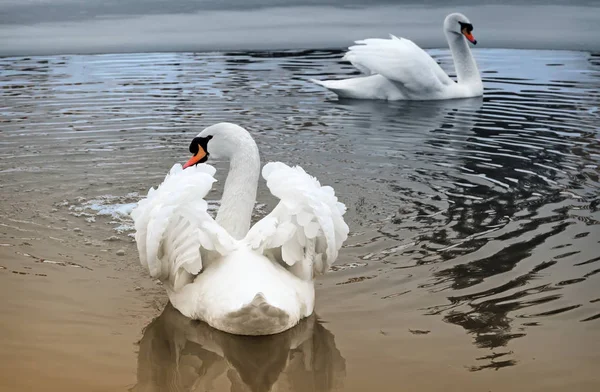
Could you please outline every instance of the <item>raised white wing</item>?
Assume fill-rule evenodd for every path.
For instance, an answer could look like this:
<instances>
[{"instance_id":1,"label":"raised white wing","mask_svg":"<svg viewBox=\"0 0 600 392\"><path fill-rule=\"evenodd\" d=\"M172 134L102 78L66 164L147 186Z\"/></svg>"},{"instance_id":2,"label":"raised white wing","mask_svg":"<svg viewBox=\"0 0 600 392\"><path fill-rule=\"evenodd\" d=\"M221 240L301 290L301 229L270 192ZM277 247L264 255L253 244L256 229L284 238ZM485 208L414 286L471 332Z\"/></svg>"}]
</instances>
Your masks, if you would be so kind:
<instances>
[{"instance_id":1,"label":"raised white wing","mask_svg":"<svg viewBox=\"0 0 600 392\"><path fill-rule=\"evenodd\" d=\"M336 259L340 248L347 238L349 229L343 218L346 209L345 205L339 202L332 188L328 186L321 186L319 182L299 167L291 167L279 162L271 162L264 166L262 173L272 194L281 200L273 211L253 226L244 240L252 248L279 262L301 279L310 280L317 274L324 274Z\"/></svg>"},{"instance_id":2,"label":"raised white wing","mask_svg":"<svg viewBox=\"0 0 600 392\"><path fill-rule=\"evenodd\" d=\"M151 188L146 198L140 201L131 214L134 221L136 231L135 236L141 264L147 267L152 277L157 278L169 285L171 290L175 291L191 281L201 270L203 265L202 253L217 252L224 256L232 250L236 242L207 212L207 203L204 199L215 181L213 176L215 169L211 165L202 164L183 170L181 164L175 164L157 189Z\"/></svg>"},{"instance_id":3,"label":"raised white wing","mask_svg":"<svg viewBox=\"0 0 600 392\"><path fill-rule=\"evenodd\" d=\"M390 80L399 84L409 92L415 94L440 90L445 86L454 83L436 62L433 58L410 40L391 35L389 39L368 39L356 41L356 45L349 47L349 51L345 54L344 59L349 61L362 72L368 75L379 74Z\"/></svg>"}]
</instances>

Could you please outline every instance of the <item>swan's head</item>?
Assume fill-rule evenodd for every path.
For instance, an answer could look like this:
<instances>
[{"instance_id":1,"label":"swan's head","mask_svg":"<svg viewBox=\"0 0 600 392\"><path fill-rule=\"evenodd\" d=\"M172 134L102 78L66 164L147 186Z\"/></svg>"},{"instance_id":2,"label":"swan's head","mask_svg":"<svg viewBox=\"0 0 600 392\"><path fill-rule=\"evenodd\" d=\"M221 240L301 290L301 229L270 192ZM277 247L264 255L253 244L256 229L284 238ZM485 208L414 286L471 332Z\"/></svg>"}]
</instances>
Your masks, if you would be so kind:
<instances>
[{"instance_id":1,"label":"swan's head","mask_svg":"<svg viewBox=\"0 0 600 392\"><path fill-rule=\"evenodd\" d=\"M452 13L445 18L444 25L444 30L447 32L462 35L468 40L475 45L477 42L472 34L473 26L467 17L460 13Z\"/></svg>"},{"instance_id":2,"label":"swan's head","mask_svg":"<svg viewBox=\"0 0 600 392\"><path fill-rule=\"evenodd\" d=\"M184 168L208 161L209 154L213 158L219 159L224 158L230 158L238 151L240 151L242 145L247 144L251 144L255 145L253 140L247 131L243 128L235 124L227 123L219 123L208 127L198 134L190 143L189 150L193 155L183 166Z\"/></svg>"}]
</instances>

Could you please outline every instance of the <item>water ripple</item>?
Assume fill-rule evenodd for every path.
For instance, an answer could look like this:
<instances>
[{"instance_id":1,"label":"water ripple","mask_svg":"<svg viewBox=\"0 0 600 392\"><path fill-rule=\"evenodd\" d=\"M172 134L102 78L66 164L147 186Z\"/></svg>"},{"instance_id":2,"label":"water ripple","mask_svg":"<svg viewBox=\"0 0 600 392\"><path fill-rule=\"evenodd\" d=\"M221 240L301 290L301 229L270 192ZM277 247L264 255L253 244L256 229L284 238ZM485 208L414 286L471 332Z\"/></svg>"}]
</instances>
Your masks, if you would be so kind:
<instances>
[{"instance_id":1,"label":"water ripple","mask_svg":"<svg viewBox=\"0 0 600 392\"><path fill-rule=\"evenodd\" d=\"M3 217L21 220L24 215L45 216L51 213L77 214L91 222L89 211L80 209L98 199L132 202L132 191L142 195L162 178L173 162L185 160L190 135L217 121L235 121L253 132L265 161L278 160L301 165L326 184L332 184L347 205L352 234L332 281L324 290L345 290L346 298L371 309L373 292L386 304L384 317L399 317L408 308L464 328L478 348L506 350L497 354L478 356L470 370L496 369L517 364L513 342L550 323L597 323L600 316L597 290L600 265L599 159L600 55L580 52L477 50L476 54L485 82L484 98L443 102L363 102L339 100L307 80L357 74L349 64L341 61L342 52L309 50L276 52L133 54L0 59L0 146ZM447 72L453 72L449 51L430 51ZM96 231L103 223L112 230L116 222L94 217ZM274 204L261 184L258 202Z\"/></svg>"}]
</instances>

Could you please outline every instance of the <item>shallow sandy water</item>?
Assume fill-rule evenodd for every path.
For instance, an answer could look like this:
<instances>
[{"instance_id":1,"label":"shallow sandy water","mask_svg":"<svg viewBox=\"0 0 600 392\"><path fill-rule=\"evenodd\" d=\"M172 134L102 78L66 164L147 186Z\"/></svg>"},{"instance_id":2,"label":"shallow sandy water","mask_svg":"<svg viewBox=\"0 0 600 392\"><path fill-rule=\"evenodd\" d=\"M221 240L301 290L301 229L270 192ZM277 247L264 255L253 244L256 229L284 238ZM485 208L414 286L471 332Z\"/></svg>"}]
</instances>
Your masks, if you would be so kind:
<instances>
[{"instance_id":1,"label":"shallow sandy water","mask_svg":"<svg viewBox=\"0 0 600 392\"><path fill-rule=\"evenodd\" d=\"M596 390L599 384L596 370L600 362L600 261L598 195L600 64L598 55L578 52L476 50L487 92L484 99L431 103L340 102L305 79L353 73L336 51L71 56L0 59L0 139L1 221L0 232L0 331L1 389L99 390L201 390L211 384L217 390L291 390L465 391L496 390ZM333 271L319 280L317 313L323 324L310 320L288 334L261 340L231 337L184 319L165 305L165 293L140 269L126 213L149 187L159 183L173 163L186 160L189 141L203 127L222 120L237 122L253 132L264 159L300 164L324 183L333 185L349 209L347 216L352 234ZM261 183L256 218L268 211L275 202ZM217 208L224 163L217 163L219 183L210 199ZM446 69L451 69L447 51L432 51Z\"/></svg>"}]
</instances>

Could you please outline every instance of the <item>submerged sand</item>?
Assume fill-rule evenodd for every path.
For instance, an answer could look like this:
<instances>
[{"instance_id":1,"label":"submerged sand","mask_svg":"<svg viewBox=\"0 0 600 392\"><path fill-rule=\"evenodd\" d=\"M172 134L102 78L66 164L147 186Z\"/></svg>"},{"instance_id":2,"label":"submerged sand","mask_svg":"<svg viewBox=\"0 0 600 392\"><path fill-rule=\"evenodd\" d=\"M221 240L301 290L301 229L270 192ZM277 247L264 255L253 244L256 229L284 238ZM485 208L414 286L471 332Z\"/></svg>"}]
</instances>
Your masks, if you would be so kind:
<instances>
[{"instance_id":1,"label":"submerged sand","mask_svg":"<svg viewBox=\"0 0 600 392\"><path fill-rule=\"evenodd\" d=\"M314 317L284 334L259 339L232 336L214 330L202 323L190 321L167 304L161 287L128 262L135 260L132 244L127 244L127 257L114 256L97 248L83 249L48 238L55 234L24 223L19 228L2 225L3 245L0 249L0 312L2 319L0 334L0 389L18 391L43 389L49 391L124 391L201 390L208 385L216 391L229 391L232 385L245 390L344 391L440 391L522 390L535 391L596 391L598 384L596 370L600 359L595 328L581 324L569 330L546 329L521 340L518 352L509 357L520 364L498 371L470 371L468 364L495 364L503 368L503 350L489 350L489 358L483 358L460 328L421 316L418 300L391 312L382 307L380 297L374 295L358 298L350 292L365 289L357 284L338 285L348 280L341 276L322 279L319 284L317 314L326 324L317 323Z\"/></svg>"}]
</instances>

